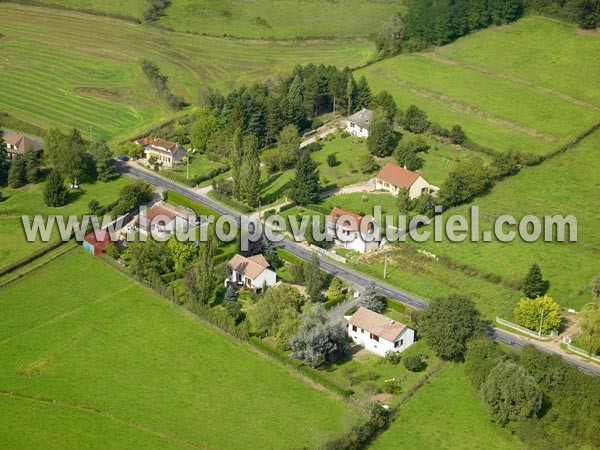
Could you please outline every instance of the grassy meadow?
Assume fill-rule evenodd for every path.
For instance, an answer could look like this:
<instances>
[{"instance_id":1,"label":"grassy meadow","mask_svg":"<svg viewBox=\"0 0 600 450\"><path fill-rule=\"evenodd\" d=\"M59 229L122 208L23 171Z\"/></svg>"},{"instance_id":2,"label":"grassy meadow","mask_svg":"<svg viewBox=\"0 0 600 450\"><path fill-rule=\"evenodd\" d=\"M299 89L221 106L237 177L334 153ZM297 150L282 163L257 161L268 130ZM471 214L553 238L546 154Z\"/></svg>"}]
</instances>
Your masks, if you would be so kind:
<instances>
[{"instance_id":1,"label":"grassy meadow","mask_svg":"<svg viewBox=\"0 0 600 450\"><path fill-rule=\"evenodd\" d=\"M511 450L524 448L520 440L498 424L490 420L483 404L469 384L460 365L449 364L438 374L434 376L422 387L415 394L406 405L401 407L399 414L388 430L378 437L369 448L375 450L389 450L401 448L417 448L425 450L437 450L441 449L466 450L486 448L492 450Z\"/></svg>"},{"instance_id":2,"label":"grassy meadow","mask_svg":"<svg viewBox=\"0 0 600 450\"><path fill-rule=\"evenodd\" d=\"M180 31L200 33L217 36L229 36L245 38L287 39L302 38L337 38L366 37L378 31L391 15L404 10L404 2L400 0L343 0L339 1L307 0L301 2L290 0L174 0L158 23L163 26Z\"/></svg>"},{"instance_id":3,"label":"grassy meadow","mask_svg":"<svg viewBox=\"0 0 600 450\"><path fill-rule=\"evenodd\" d=\"M162 121L176 116L158 96L141 70L140 61L147 58L157 64L163 74L168 76L170 88L190 101L196 101L199 89L208 86L228 90L238 84L261 81L272 75L292 69L295 65L307 62L354 66L362 64L371 58L374 51L372 43L365 41L272 42L244 41L196 36L162 30L154 27L75 12L3 3L0 8L4 23L0 43L0 84L4 87L0 107L17 118L42 127L76 127L87 131L92 124L96 136L123 138L140 133Z\"/></svg>"},{"instance_id":4,"label":"grassy meadow","mask_svg":"<svg viewBox=\"0 0 600 450\"><path fill-rule=\"evenodd\" d=\"M581 35L574 26L539 17L528 17L508 26L484 30L428 53L401 55L372 65L359 71L357 75L365 75L375 92L385 88L395 97L401 108L416 104L427 112L431 120L449 128L457 122L464 128L468 136L480 145L502 151L513 149L538 155L545 154L560 146L598 121L600 117L600 101L597 89L590 89L589 81L593 79L600 68L600 61L595 55L600 52L600 39L594 35ZM583 95L582 91L586 89L595 93ZM537 54L543 45L545 50Z\"/></svg>"},{"instance_id":5,"label":"grassy meadow","mask_svg":"<svg viewBox=\"0 0 600 450\"><path fill-rule=\"evenodd\" d=\"M96 182L90 184L82 183L81 188L70 192L68 204L60 208L47 207L43 201L43 183L31 185L18 189L2 188L3 199L0 203L0 267L4 267L25 257L49 244L40 240L33 242L27 242L23 228L21 216L26 215L32 216L40 214L46 216L51 214L70 215L80 215L89 212L88 203L92 198L96 198L104 206L113 202L118 198L120 189L132 181L125 177L120 177L108 183ZM57 232L54 237L58 239Z\"/></svg>"},{"instance_id":6,"label":"grassy meadow","mask_svg":"<svg viewBox=\"0 0 600 450\"><path fill-rule=\"evenodd\" d=\"M281 365L228 338L157 297L124 275L77 248L16 282L1 289L0 341L0 411L4 432L0 434L0 447L5 448L35 448L95 447L130 448L133 444L141 447L247 449L316 447L332 433L341 432L353 423L359 413L333 395L313 388Z\"/></svg>"},{"instance_id":7,"label":"grassy meadow","mask_svg":"<svg viewBox=\"0 0 600 450\"><path fill-rule=\"evenodd\" d=\"M490 242L471 243L429 242L417 245L438 255L442 255L483 272L497 274L507 281L522 279L531 264L536 261L540 266L544 276L550 283L549 294L562 306L578 309L591 300L588 287L594 276L600 272L600 236L597 231L597 223L600 212L598 201L600 197L599 159L600 155L600 132L595 132L575 147L536 167L529 168L495 186L491 193L473 202L480 207L481 230L493 230L493 221L501 214L512 214L518 221L523 215L531 214L541 217L545 215L574 215L577 220L577 243L539 242L528 243L518 239L510 243ZM451 209L444 214L468 214L468 206Z\"/></svg>"}]
</instances>

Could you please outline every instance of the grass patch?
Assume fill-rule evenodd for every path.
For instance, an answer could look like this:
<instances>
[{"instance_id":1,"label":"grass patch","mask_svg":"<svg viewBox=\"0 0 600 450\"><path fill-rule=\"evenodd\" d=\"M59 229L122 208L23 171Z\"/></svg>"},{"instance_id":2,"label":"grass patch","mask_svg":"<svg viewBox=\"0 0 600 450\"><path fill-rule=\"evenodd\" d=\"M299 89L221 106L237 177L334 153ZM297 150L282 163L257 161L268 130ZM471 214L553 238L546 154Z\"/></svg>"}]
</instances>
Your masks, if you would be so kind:
<instances>
[{"instance_id":1,"label":"grass patch","mask_svg":"<svg viewBox=\"0 0 600 450\"><path fill-rule=\"evenodd\" d=\"M65 439L79 427L86 427L87 434L112 447L122 447L142 436L142 442L155 444L163 440L171 447L195 445L213 448L280 448L317 447L331 433L340 432L357 417L357 412L333 395L314 389L281 365L218 333L154 295L119 272L82 251L77 251L47 265L20 281L2 289L0 331L0 391L13 393L12 398L0 394L0 411L19 412L20 421L7 419L0 442L2 446L46 446L49 437L51 446L59 435ZM45 369L33 378L18 376L19 370L40 366ZM47 428L50 423L56 427L53 432ZM45 360L53 362L47 365L37 363ZM88 439L80 436L74 442ZM47 401L56 403L49 408Z\"/></svg>"},{"instance_id":2,"label":"grass patch","mask_svg":"<svg viewBox=\"0 0 600 450\"><path fill-rule=\"evenodd\" d=\"M333 2L320 0L311 0L299 2L291 0L279 0L275 2L267 0L173 0L171 6L166 9L164 16L159 19L158 24L177 30L220 36L224 35L247 38L269 38L282 39L316 37L366 37L378 31L382 25L391 15L405 9L403 0L380 1L346 0ZM335 26L331 26L333 18Z\"/></svg>"},{"instance_id":3,"label":"grass patch","mask_svg":"<svg viewBox=\"0 0 600 450\"><path fill-rule=\"evenodd\" d=\"M188 102L197 99L198 89L207 86L228 90L243 83L262 81L268 76L291 69L298 64L307 62L355 66L365 63L373 54L372 42L323 42L283 43L227 40L169 32L145 25L137 25L113 19L68 11L2 3L1 8L4 38L0 42L0 55L4 63L0 69L0 84L4 87L0 107L14 117L44 128L52 127L88 129L93 124L94 134L117 140L140 134L161 122L177 116L164 102L156 100L155 91L141 71L140 60L149 59L169 78L169 84L174 94L184 96Z\"/></svg>"},{"instance_id":4,"label":"grass patch","mask_svg":"<svg viewBox=\"0 0 600 450\"><path fill-rule=\"evenodd\" d=\"M381 435L370 447L375 450L382 450L403 448L468 450L476 448L497 449L519 449L524 448L521 442L498 424L494 423L488 418L484 405L473 391L464 374L462 366L455 364L449 364L415 393L406 406L404 406L388 430Z\"/></svg>"},{"instance_id":5,"label":"grass patch","mask_svg":"<svg viewBox=\"0 0 600 450\"><path fill-rule=\"evenodd\" d=\"M481 145L501 151L515 149L540 155L545 154L565 143L597 121L600 104L597 90L591 89L585 81L591 79L599 69L597 61L590 60L586 55L598 53L600 42L595 36L582 36L576 33L576 26L534 17L525 19L509 26L481 31L442 48L436 53L402 55L377 63L359 71L358 75L366 75L373 90L388 89L403 109L413 102L426 111L431 119L449 128L456 123L461 125L469 137ZM549 42L557 39L561 42L560 49L550 55ZM572 97L584 98L580 93L584 88L596 92L582 101ZM495 54L502 54L499 64L495 62ZM548 47L539 55L540 46ZM562 80L551 83L550 78Z\"/></svg>"}]
</instances>

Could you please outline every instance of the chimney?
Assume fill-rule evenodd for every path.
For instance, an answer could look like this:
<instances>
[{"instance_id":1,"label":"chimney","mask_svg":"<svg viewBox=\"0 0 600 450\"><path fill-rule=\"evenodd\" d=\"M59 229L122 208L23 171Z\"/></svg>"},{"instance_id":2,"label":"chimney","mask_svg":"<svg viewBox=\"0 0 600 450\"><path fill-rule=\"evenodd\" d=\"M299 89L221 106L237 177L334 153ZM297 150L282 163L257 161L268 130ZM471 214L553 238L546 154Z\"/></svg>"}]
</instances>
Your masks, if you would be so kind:
<instances>
[{"instance_id":1,"label":"chimney","mask_svg":"<svg viewBox=\"0 0 600 450\"><path fill-rule=\"evenodd\" d=\"M390 320L390 323L389 321L390 326L392 326L396 323L395 322L394 320Z\"/></svg>"}]
</instances>

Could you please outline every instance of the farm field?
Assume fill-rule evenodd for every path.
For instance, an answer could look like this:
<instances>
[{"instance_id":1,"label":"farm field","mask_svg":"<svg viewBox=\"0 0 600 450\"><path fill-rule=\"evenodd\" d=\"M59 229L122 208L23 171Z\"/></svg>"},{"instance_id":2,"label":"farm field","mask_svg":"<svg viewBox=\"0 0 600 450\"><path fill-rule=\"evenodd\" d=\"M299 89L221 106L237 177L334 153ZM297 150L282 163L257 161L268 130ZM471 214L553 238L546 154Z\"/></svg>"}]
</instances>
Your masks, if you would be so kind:
<instances>
[{"instance_id":1,"label":"farm field","mask_svg":"<svg viewBox=\"0 0 600 450\"><path fill-rule=\"evenodd\" d=\"M509 450L525 448L519 439L488 418L484 405L470 386L461 366L456 364L449 364L438 374L433 377L422 387L415 394L404 407L391 425L369 448L375 450L389 450L401 448L417 448L426 450L449 449L453 450L483 448L494 450Z\"/></svg>"},{"instance_id":2,"label":"farm field","mask_svg":"<svg viewBox=\"0 0 600 450\"><path fill-rule=\"evenodd\" d=\"M147 4L147 0L105 0L101 1L95 0L37 0L37 3L62 8L85 11L104 14L119 17L124 17L141 20L142 19L144 10Z\"/></svg>"},{"instance_id":3,"label":"farm field","mask_svg":"<svg viewBox=\"0 0 600 450\"><path fill-rule=\"evenodd\" d=\"M199 33L218 36L224 35L245 38L263 38L288 39L293 38L366 37L378 31L391 15L404 10L404 2L400 0L375 1L371 0L343 0L339 1L307 0L300 2L289 0L174 0L157 23L163 26L180 31Z\"/></svg>"},{"instance_id":4,"label":"farm field","mask_svg":"<svg viewBox=\"0 0 600 450\"><path fill-rule=\"evenodd\" d=\"M119 449L131 446L179 448L282 448L315 447L333 433L341 432L352 424L359 413L330 394L315 389L275 362L208 328L192 316L176 309L111 267L77 248L17 282L2 288L0 340L0 414L4 428L0 441L1 447L34 447L57 448L101 445Z\"/></svg>"},{"instance_id":5,"label":"farm field","mask_svg":"<svg viewBox=\"0 0 600 450\"><path fill-rule=\"evenodd\" d=\"M372 65L358 71L357 76L365 75L375 92L385 88L393 95L401 108L416 104L427 112L431 120L450 128L456 122L464 128L468 136L480 145L500 151L511 149L541 155L552 151L589 127L600 119L600 100L596 89L590 89L589 82L600 69L600 59L594 56L600 52L600 40L597 36L579 34L574 26L539 17L528 17L506 27L485 30L429 53L401 55ZM539 57L538 50L541 45L546 45L545 56ZM594 95L582 96L581 90L595 91Z\"/></svg>"},{"instance_id":6,"label":"farm field","mask_svg":"<svg viewBox=\"0 0 600 450\"><path fill-rule=\"evenodd\" d=\"M3 36L0 40L0 83L4 88L0 108L17 118L42 127L77 127L86 131L93 125L94 135L122 139L141 133L160 122L176 116L157 96L154 89L141 71L140 60L147 59L157 64L163 74L168 76L170 89L190 101L195 101L200 88L209 86L225 90L246 82L258 82L305 62L355 66L365 63L373 56L374 46L368 41L271 42L229 40L175 33L149 26L75 12L3 3L0 8L3 19Z\"/></svg>"},{"instance_id":7,"label":"farm field","mask_svg":"<svg viewBox=\"0 0 600 450\"><path fill-rule=\"evenodd\" d=\"M572 213L577 219L578 231L576 243L546 243L541 241L528 243L518 239L510 243L490 242L471 243L429 242L418 244L418 247L485 272L496 274L509 281L522 279L531 264L536 261L540 266L544 276L550 283L549 295L564 307L579 309L592 299L588 288L593 277L600 272L600 241L597 229L597 222L600 212L597 200L600 196L600 180L598 176L600 151L600 132L595 132L575 147L535 167L528 168L500 183L487 195L473 202L480 207L481 230L493 230L493 220L501 214L512 214L518 221L523 215L532 214L538 217L557 214L565 216ZM444 214L467 214L469 206L451 209Z\"/></svg>"},{"instance_id":8,"label":"farm field","mask_svg":"<svg viewBox=\"0 0 600 450\"><path fill-rule=\"evenodd\" d=\"M71 215L80 215L88 212L88 203L93 198L98 199L101 205L106 205L118 199L120 189L131 182L128 178L120 177L108 183L96 182L91 184L83 183L81 189L70 192L69 203L63 207L55 208L45 206L43 202L43 183L33 185L29 185L19 189L6 188L2 190L3 200L0 204L0 268L8 265L26 257L37 250L50 244L40 240L35 242L27 242L23 229L21 215L41 215L46 216L50 214Z\"/></svg>"}]
</instances>

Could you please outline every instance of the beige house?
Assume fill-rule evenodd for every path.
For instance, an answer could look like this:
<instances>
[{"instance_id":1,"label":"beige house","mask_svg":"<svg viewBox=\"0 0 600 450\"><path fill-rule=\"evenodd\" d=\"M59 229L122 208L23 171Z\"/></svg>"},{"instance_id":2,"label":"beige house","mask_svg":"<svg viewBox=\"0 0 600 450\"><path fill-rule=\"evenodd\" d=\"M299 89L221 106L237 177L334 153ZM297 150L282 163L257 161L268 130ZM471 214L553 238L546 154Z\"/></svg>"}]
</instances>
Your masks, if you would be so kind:
<instances>
[{"instance_id":1,"label":"beige house","mask_svg":"<svg viewBox=\"0 0 600 450\"><path fill-rule=\"evenodd\" d=\"M41 141L12 131L7 131L4 135L4 140L6 144L7 154L8 158L12 159L16 154L24 155L27 150L30 149L40 155L42 151L42 145Z\"/></svg>"},{"instance_id":2,"label":"beige house","mask_svg":"<svg viewBox=\"0 0 600 450\"><path fill-rule=\"evenodd\" d=\"M276 284L276 273L271 269L269 264L265 257L261 254L247 257L237 254L228 262L227 266L232 271L225 281L225 286L231 284L258 292L266 287L270 287Z\"/></svg>"},{"instance_id":3,"label":"beige house","mask_svg":"<svg viewBox=\"0 0 600 450\"><path fill-rule=\"evenodd\" d=\"M410 198L413 199L418 198L422 193L434 194L440 191L438 187L429 184L420 174L403 168L391 163L387 163L380 171L375 178L376 190L385 190L390 192L394 195L398 195L399 190L404 188L408 189Z\"/></svg>"},{"instance_id":4,"label":"beige house","mask_svg":"<svg viewBox=\"0 0 600 450\"><path fill-rule=\"evenodd\" d=\"M149 160L149 159L153 157L161 164L166 167L171 167L176 164L181 163L183 158L186 154L186 150L179 144L159 138L152 138L149 137L136 140L135 143L141 146L143 150L143 157Z\"/></svg>"}]
</instances>

